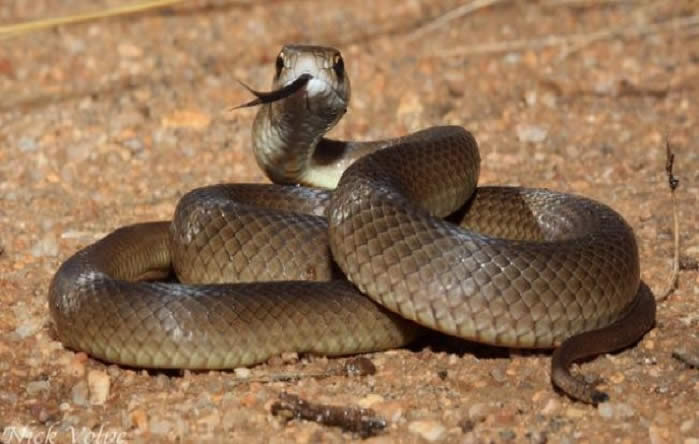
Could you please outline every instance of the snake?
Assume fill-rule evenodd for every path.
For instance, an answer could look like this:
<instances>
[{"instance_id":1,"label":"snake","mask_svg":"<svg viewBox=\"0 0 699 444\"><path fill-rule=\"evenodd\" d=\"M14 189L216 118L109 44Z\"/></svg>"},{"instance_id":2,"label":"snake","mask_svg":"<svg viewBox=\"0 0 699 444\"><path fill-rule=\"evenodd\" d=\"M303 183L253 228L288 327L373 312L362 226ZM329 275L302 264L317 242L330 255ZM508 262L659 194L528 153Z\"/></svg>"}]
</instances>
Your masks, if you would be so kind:
<instances>
[{"instance_id":1,"label":"snake","mask_svg":"<svg viewBox=\"0 0 699 444\"><path fill-rule=\"evenodd\" d=\"M570 369L575 362L634 345L655 324L655 296L641 280L638 248L634 233L623 217L606 205L583 197L545 189L503 186L478 186L480 156L475 137L461 126L435 126L395 138L371 141L332 140L325 135L347 111L351 88L343 57L336 48L306 45L284 45L276 59L271 92L249 89L256 98L240 107L259 107L252 126L252 148L257 162L273 183L210 185L190 191L178 201L172 220L139 223L121 227L71 256L57 269L47 293L53 330L64 346L110 363L141 368L227 369L253 365L288 351L332 356L371 352L405 346L426 328L474 342L513 349L553 349L550 378L555 388L575 400L594 404L608 400L608 395Z\"/></svg>"}]
</instances>

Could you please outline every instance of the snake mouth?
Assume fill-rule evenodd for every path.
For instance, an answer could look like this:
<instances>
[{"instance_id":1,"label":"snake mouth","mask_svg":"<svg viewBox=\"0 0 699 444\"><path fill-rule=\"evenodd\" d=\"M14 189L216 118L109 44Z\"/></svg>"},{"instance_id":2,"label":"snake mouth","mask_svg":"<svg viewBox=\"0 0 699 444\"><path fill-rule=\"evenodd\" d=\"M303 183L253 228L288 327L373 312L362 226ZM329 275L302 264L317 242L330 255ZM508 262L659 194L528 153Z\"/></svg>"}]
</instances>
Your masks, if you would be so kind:
<instances>
[{"instance_id":1,"label":"snake mouth","mask_svg":"<svg viewBox=\"0 0 699 444\"><path fill-rule=\"evenodd\" d=\"M299 89L306 87L308 95L331 94L336 101L346 102L342 93L333 82L329 81L321 75L315 75L310 72L303 72L295 79L287 82L284 86L277 90L280 93L288 88L291 89L289 95Z\"/></svg>"},{"instance_id":2,"label":"snake mouth","mask_svg":"<svg viewBox=\"0 0 699 444\"><path fill-rule=\"evenodd\" d=\"M305 88L306 92L305 108L309 111L314 111L310 97L321 95L326 95L325 102L331 104L331 108L340 108L343 115L346 110L347 99L338 88L331 83L321 77L315 76L308 72L304 72L292 81L277 89L268 92L264 91L258 91L253 89L241 81L238 82L256 97L249 102L233 107L229 110L268 104L280 101L289 97Z\"/></svg>"},{"instance_id":3,"label":"snake mouth","mask_svg":"<svg viewBox=\"0 0 699 444\"><path fill-rule=\"evenodd\" d=\"M332 82L321 76L316 76L307 72L300 75L297 79L287 83L286 85L277 91L282 91L288 88L290 89L289 95L296 93L296 91L302 91L304 102L306 111L313 114L331 115L335 115L339 112L340 116L347 110L347 98L339 88ZM309 76L308 80L304 79ZM300 84L297 88L297 83Z\"/></svg>"}]
</instances>

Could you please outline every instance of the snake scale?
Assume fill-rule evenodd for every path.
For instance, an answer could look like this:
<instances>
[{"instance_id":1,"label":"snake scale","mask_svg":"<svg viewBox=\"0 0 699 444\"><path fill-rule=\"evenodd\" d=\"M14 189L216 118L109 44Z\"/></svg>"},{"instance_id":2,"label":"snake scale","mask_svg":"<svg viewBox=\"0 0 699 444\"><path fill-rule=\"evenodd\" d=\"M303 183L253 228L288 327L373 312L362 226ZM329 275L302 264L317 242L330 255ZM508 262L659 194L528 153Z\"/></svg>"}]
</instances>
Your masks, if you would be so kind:
<instances>
[{"instance_id":1,"label":"snake scale","mask_svg":"<svg viewBox=\"0 0 699 444\"><path fill-rule=\"evenodd\" d=\"M366 142L329 140L323 136L345 114L351 89L341 54L336 49L316 46L286 45L278 55L272 92L253 92L257 98L244 106L260 106L253 125L253 147L257 162L275 184L214 185L189 192L179 202L172 222L150 222L120 228L66 260L56 273L49 288L49 305L57 337L68 347L117 364L154 368L229 368L254 364L286 351L340 355L398 347L413 339L421 326L477 342L515 348L554 348L551 376L554 385L573 398L590 403L604 401L608 396L569 372L572 362L631 345L654 325L655 298L640 280L638 251L634 234L623 218L607 206L585 198L546 190L515 187L477 187L480 158L475 138L460 126L434 127L394 139Z\"/></svg>"}]
</instances>

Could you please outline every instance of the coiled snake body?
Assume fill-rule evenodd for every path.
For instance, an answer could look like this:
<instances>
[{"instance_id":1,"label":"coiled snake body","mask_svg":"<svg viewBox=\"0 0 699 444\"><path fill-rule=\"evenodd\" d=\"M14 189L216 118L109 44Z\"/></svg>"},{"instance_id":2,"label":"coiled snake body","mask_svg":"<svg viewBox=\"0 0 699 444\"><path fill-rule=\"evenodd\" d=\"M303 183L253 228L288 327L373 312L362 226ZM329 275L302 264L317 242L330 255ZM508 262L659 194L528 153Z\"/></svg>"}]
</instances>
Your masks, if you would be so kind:
<instances>
[{"instance_id":1,"label":"coiled snake body","mask_svg":"<svg viewBox=\"0 0 699 444\"><path fill-rule=\"evenodd\" d=\"M179 201L173 222L152 222L121 228L67 260L56 273L49 290L49 304L57 335L66 346L121 365L166 368L230 368L257 363L284 351L314 352L331 355L372 351L403 345L414 337L418 324L473 341L508 347L553 348L552 379L555 385L576 399L595 404L607 396L570 374L567 367L575 360L631 345L652 326L655 316L654 298L639 279L639 259L634 235L624 220L610 208L588 199L544 190L507 187L476 187L479 165L478 147L471 134L459 127L435 127L396 139L372 142L341 142L322 137L345 113L350 89L341 55L336 49L310 46L285 46L278 57L273 93L258 93L251 105L261 105L253 127L254 151L259 164L277 185L218 185L191 191ZM174 271L180 283L153 281ZM289 184L335 188L333 192Z\"/></svg>"}]
</instances>

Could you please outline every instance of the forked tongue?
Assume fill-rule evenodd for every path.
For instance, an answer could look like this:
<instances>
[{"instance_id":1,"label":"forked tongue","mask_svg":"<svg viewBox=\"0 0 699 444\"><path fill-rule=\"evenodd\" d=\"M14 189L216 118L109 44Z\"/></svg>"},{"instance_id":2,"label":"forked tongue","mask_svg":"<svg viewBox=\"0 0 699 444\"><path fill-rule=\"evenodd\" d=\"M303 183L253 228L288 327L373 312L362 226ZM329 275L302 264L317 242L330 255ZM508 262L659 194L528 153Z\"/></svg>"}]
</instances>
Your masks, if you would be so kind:
<instances>
[{"instance_id":1,"label":"forked tongue","mask_svg":"<svg viewBox=\"0 0 699 444\"><path fill-rule=\"evenodd\" d=\"M276 102L290 96L305 86L313 76L308 73L304 73L295 80L287 85L276 90L265 92L257 91L251 88L241 81L238 82L257 98L249 102L230 108L230 111L242 108L249 107Z\"/></svg>"}]
</instances>

